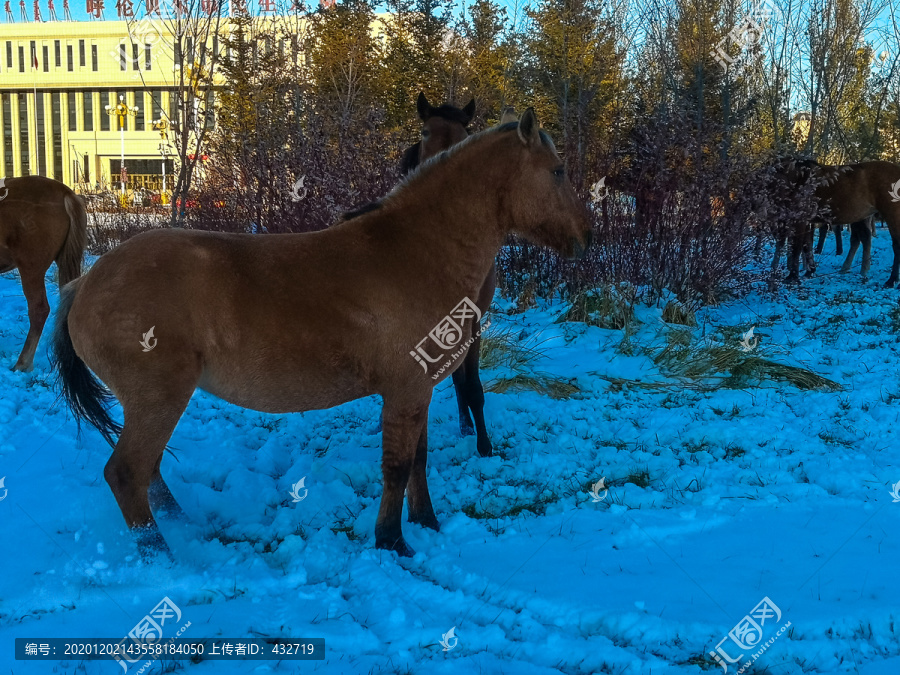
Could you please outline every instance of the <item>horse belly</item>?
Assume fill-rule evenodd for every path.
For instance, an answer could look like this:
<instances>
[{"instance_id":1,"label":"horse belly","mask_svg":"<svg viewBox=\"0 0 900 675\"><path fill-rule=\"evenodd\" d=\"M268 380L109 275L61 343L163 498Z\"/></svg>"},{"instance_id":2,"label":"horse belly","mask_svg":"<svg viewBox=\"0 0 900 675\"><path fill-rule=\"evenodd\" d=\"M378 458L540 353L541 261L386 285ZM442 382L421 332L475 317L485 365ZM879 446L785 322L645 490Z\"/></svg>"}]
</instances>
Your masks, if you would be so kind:
<instances>
[{"instance_id":1,"label":"horse belly","mask_svg":"<svg viewBox=\"0 0 900 675\"><path fill-rule=\"evenodd\" d=\"M273 413L287 413L330 408L375 393L371 386L349 372L340 369L330 368L314 361L298 364L296 360L286 358L276 367L254 359L245 359L240 363L223 363L207 362L197 386L205 391L236 405L262 412Z\"/></svg>"}]
</instances>

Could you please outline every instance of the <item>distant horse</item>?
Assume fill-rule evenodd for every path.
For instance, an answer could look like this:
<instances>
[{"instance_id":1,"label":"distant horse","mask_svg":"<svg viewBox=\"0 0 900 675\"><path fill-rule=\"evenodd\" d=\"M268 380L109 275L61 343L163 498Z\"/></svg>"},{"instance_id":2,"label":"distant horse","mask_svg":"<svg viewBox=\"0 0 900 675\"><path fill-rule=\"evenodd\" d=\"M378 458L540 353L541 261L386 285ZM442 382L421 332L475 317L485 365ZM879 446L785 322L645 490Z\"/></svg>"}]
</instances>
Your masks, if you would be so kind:
<instances>
[{"instance_id":1,"label":"distant horse","mask_svg":"<svg viewBox=\"0 0 900 675\"><path fill-rule=\"evenodd\" d=\"M72 190L62 183L40 176L0 179L0 274L18 269L28 309L29 328L23 348L12 370L19 371L32 370L34 357L43 328L50 311L45 284L45 274L54 260L58 267L59 288L80 276L83 256L87 235L87 218L83 202Z\"/></svg>"},{"instance_id":2,"label":"distant horse","mask_svg":"<svg viewBox=\"0 0 900 675\"><path fill-rule=\"evenodd\" d=\"M424 93L420 93L417 99L417 112L423 124L421 140L405 152L401 165L401 174L406 176L427 160L468 137L468 127L475 110L475 99L471 100L462 110L446 103L438 107L431 106ZM477 433L476 447L481 456L491 456L493 451L491 442L487 432L484 416L484 393L479 372L481 339L479 330L461 366L453 372L453 383L458 404L460 433L465 436ZM477 296L473 299L483 314L490 308L496 287L496 266L492 265Z\"/></svg>"},{"instance_id":3,"label":"distant horse","mask_svg":"<svg viewBox=\"0 0 900 675\"><path fill-rule=\"evenodd\" d=\"M891 233L894 256L891 274L885 286L889 287L897 282L900 268L900 201L893 199L893 192L900 183L900 166L886 161L874 161L838 166L821 165L811 160L802 160L807 175L803 178L815 182L815 193L820 205L820 213L813 219L814 223L836 226L848 224L856 226L851 228L851 250L841 270L848 271L860 242L865 247L862 269L863 276L867 275L870 262L871 230L867 225L867 220L877 212L881 214ZM790 256L789 279L796 277L801 246L812 238L807 226L804 222L796 228Z\"/></svg>"},{"instance_id":4,"label":"distant horse","mask_svg":"<svg viewBox=\"0 0 900 675\"><path fill-rule=\"evenodd\" d=\"M401 532L402 497L407 490L410 522L439 530L426 482L428 410L434 386L456 368L476 328L478 316L469 299L477 297L500 247L511 232L570 256L583 255L592 235L586 207L577 197L554 146L529 107L520 121L480 132L419 169L369 212L320 232L266 236L168 229L139 234L101 257L85 276L63 289L51 349L64 397L78 419L92 423L115 449L103 472L143 556L168 551L150 508L175 503L159 472L164 450L196 387L237 405L274 414L324 409L366 396L380 395L383 401L383 494L375 528L375 547L413 555ZM124 427L114 421L107 410L114 394L124 409ZM145 335L153 328L152 346Z\"/></svg>"}]
</instances>

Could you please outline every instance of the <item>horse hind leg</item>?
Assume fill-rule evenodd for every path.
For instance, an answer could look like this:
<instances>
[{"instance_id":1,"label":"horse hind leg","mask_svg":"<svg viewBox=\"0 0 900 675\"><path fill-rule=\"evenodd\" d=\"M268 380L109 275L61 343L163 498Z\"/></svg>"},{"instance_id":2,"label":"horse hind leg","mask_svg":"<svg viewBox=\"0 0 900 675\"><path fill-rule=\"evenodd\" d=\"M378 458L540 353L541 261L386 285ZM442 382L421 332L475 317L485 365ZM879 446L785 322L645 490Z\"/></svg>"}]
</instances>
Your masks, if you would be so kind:
<instances>
[{"instance_id":1,"label":"horse hind leg","mask_svg":"<svg viewBox=\"0 0 900 675\"><path fill-rule=\"evenodd\" d=\"M477 449L480 456L489 458L493 453L493 448L486 427L484 412L484 406L485 400L483 386L480 379L480 349L481 335L476 336L465 357L464 365L466 376L464 384L467 405L471 410L474 420L477 437Z\"/></svg>"},{"instance_id":2,"label":"horse hind leg","mask_svg":"<svg viewBox=\"0 0 900 675\"><path fill-rule=\"evenodd\" d=\"M836 255L843 255L843 225L837 224L834 225L834 229L836 240Z\"/></svg>"},{"instance_id":3,"label":"horse hind leg","mask_svg":"<svg viewBox=\"0 0 900 675\"><path fill-rule=\"evenodd\" d=\"M151 508L153 512L162 512L162 514L176 519L185 520L186 516L183 510L177 502L161 475L160 470L161 461L164 453L161 453L157 461L155 471L148 490L148 497Z\"/></svg>"},{"instance_id":4,"label":"horse hind leg","mask_svg":"<svg viewBox=\"0 0 900 675\"><path fill-rule=\"evenodd\" d=\"M852 263L861 242L861 231L859 226L863 221L852 223L850 227L851 232L850 241L850 248L840 271L843 274L849 272L852 266Z\"/></svg>"},{"instance_id":5,"label":"horse hind leg","mask_svg":"<svg viewBox=\"0 0 900 675\"><path fill-rule=\"evenodd\" d=\"M150 503L151 484L155 484L154 500L160 496L159 464L167 443L187 405L194 386L156 386L157 382L142 380L139 395L123 398L124 420L123 431L104 470L104 475L113 493L128 527L134 535L141 557L146 560L162 553L171 559L171 553L152 514ZM156 392L150 398L144 394L148 391Z\"/></svg>"},{"instance_id":6,"label":"horse hind leg","mask_svg":"<svg viewBox=\"0 0 900 675\"><path fill-rule=\"evenodd\" d=\"M898 272L900 272L900 209L897 209L896 215L888 215L883 213L892 240L893 260L891 274L888 280L885 284L886 288L892 287L898 280Z\"/></svg>"},{"instance_id":7,"label":"horse hind leg","mask_svg":"<svg viewBox=\"0 0 900 675\"><path fill-rule=\"evenodd\" d=\"M861 275L863 279L868 278L871 262L871 255L873 231L871 224L871 220L861 221L857 224L859 227L859 234L858 238L861 240L863 247L863 256L861 270Z\"/></svg>"},{"instance_id":8,"label":"horse hind leg","mask_svg":"<svg viewBox=\"0 0 900 675\"><path fill-rule=\"evenodd\" d=\"M33 367L33 360L45 324L50 312L44 279L45 269L24 269L20 266L20 276L27 305L29 321L29 328L23 348L13 368L14 371L30 371Z\"/></svg>"},{"instance_id":9,"label":"horse hind leg","mask_svg":"<svg viewBox=\"0 0 900 675\"><path fill-rule=\"evenodd\" d=\"M461 436L470 436L476 433L471 416L469 411L470 407L467 395L466 380L467 382L466 364L465 362L451 374L452 379L455 391L458 408L459 420L459 427Z\"/></svg>"},{"instance_id":10,"label":"horse hind leg","mask_svg":"<svg viewBox=\"0 0 900 675\"><path fill-rule=\"evenodd\" d=\"M823 250L829 227L827 224L823 224L818 227L819 237L818 242L815 248L815 254L821 254Z\"/></svg>"},{"instance_id":11,"label":"horse hind leg","mask_svg":"<svg viewBox=\"0 0 900 675\"><path fill-rule=\"evenodd\" d=\"M427 422L418 438L414 459L407 487L408 521L439 532L439 523L434 512L427 484Z\"/></svg>"}]
</instances>

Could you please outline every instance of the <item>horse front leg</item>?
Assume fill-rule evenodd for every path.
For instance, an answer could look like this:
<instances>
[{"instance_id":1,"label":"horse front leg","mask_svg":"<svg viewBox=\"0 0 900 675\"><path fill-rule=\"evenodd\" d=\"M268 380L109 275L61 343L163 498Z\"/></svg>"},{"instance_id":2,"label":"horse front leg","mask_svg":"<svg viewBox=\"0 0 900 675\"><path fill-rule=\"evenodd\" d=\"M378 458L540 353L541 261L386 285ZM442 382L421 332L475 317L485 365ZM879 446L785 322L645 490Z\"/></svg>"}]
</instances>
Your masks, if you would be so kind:
<instances>
[{"instance_id":1,"label":"horse front leg","mask_svg":"<svg viewBox=\"0 0 900 675\"><path fill-rule=\"evenodd\" d=\"M30 371L33 367L33 359L46 321L50 312L44 280L44 271L31 269L27 270L20 267L20 275L28 310L29 328L23 348L12 370L17 371Z\"/></svg>"},{"instance_id":2,"label":"horse front leg","mask_svg":"<svg viewBox=\"0 0 900 675\"><path fill-rule=\"evenodd\" d=\"M836 239L836 255L843 255L843 225L837 224L834 227Z\"/></svg>"},{"instance_id":3,"label":"horse front leg","mask_svg":"<svg viewBox=\"0 0 900 675\"><path fill-rule=\"evenodd\" d=\"M375 528L376 548L394 551L404 557L411 557L416 553L405 541L402 534L401 519L404 493L409 482L418 446L426 427L431 391L427 397L416 403L397 403L390 395L385 396L382 418L383 454L382 459L383 493Z\"/></svg>"}]
</instances>

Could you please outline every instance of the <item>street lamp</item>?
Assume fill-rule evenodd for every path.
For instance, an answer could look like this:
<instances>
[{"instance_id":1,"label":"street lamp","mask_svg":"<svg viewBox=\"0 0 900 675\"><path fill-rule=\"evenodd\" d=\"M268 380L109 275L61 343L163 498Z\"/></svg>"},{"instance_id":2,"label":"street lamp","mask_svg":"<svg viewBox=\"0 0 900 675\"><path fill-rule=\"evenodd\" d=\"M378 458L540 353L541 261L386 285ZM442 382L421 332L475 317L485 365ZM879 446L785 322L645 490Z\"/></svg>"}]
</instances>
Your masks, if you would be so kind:
<instances>
[{"instance_id":1,"label":"street lamp","mask_svg":"<svg viewBox=\"0 0 900 675\"><path fill-rule=\"evenodd\" d=\"M121 200L124 207L125 204L125 183L127 173L125 167L125 131L127 116L130 115L135 116L140 108L136 107L130 107L125 103L124 96L119 95L119 103L115 106L104 106L108 115L117 117L121 135L121 162L120 169L121 191Z\"/></svg>"},{"instance_id":2,"label":"street lamp","mask_svg":"<svg viewBox=\"0 0 900 675\"><path fill-rule=\"evenodd\" d=\"M168 150L167 132L169 125L168 120L160 118L160 119L151 121L152 129L159 131L162 141L159 145L159 151L162 157L162 189L160 195L160 203L165 206L168 202L166 188L166 165Z\"/></svg>"}]
</instances>

